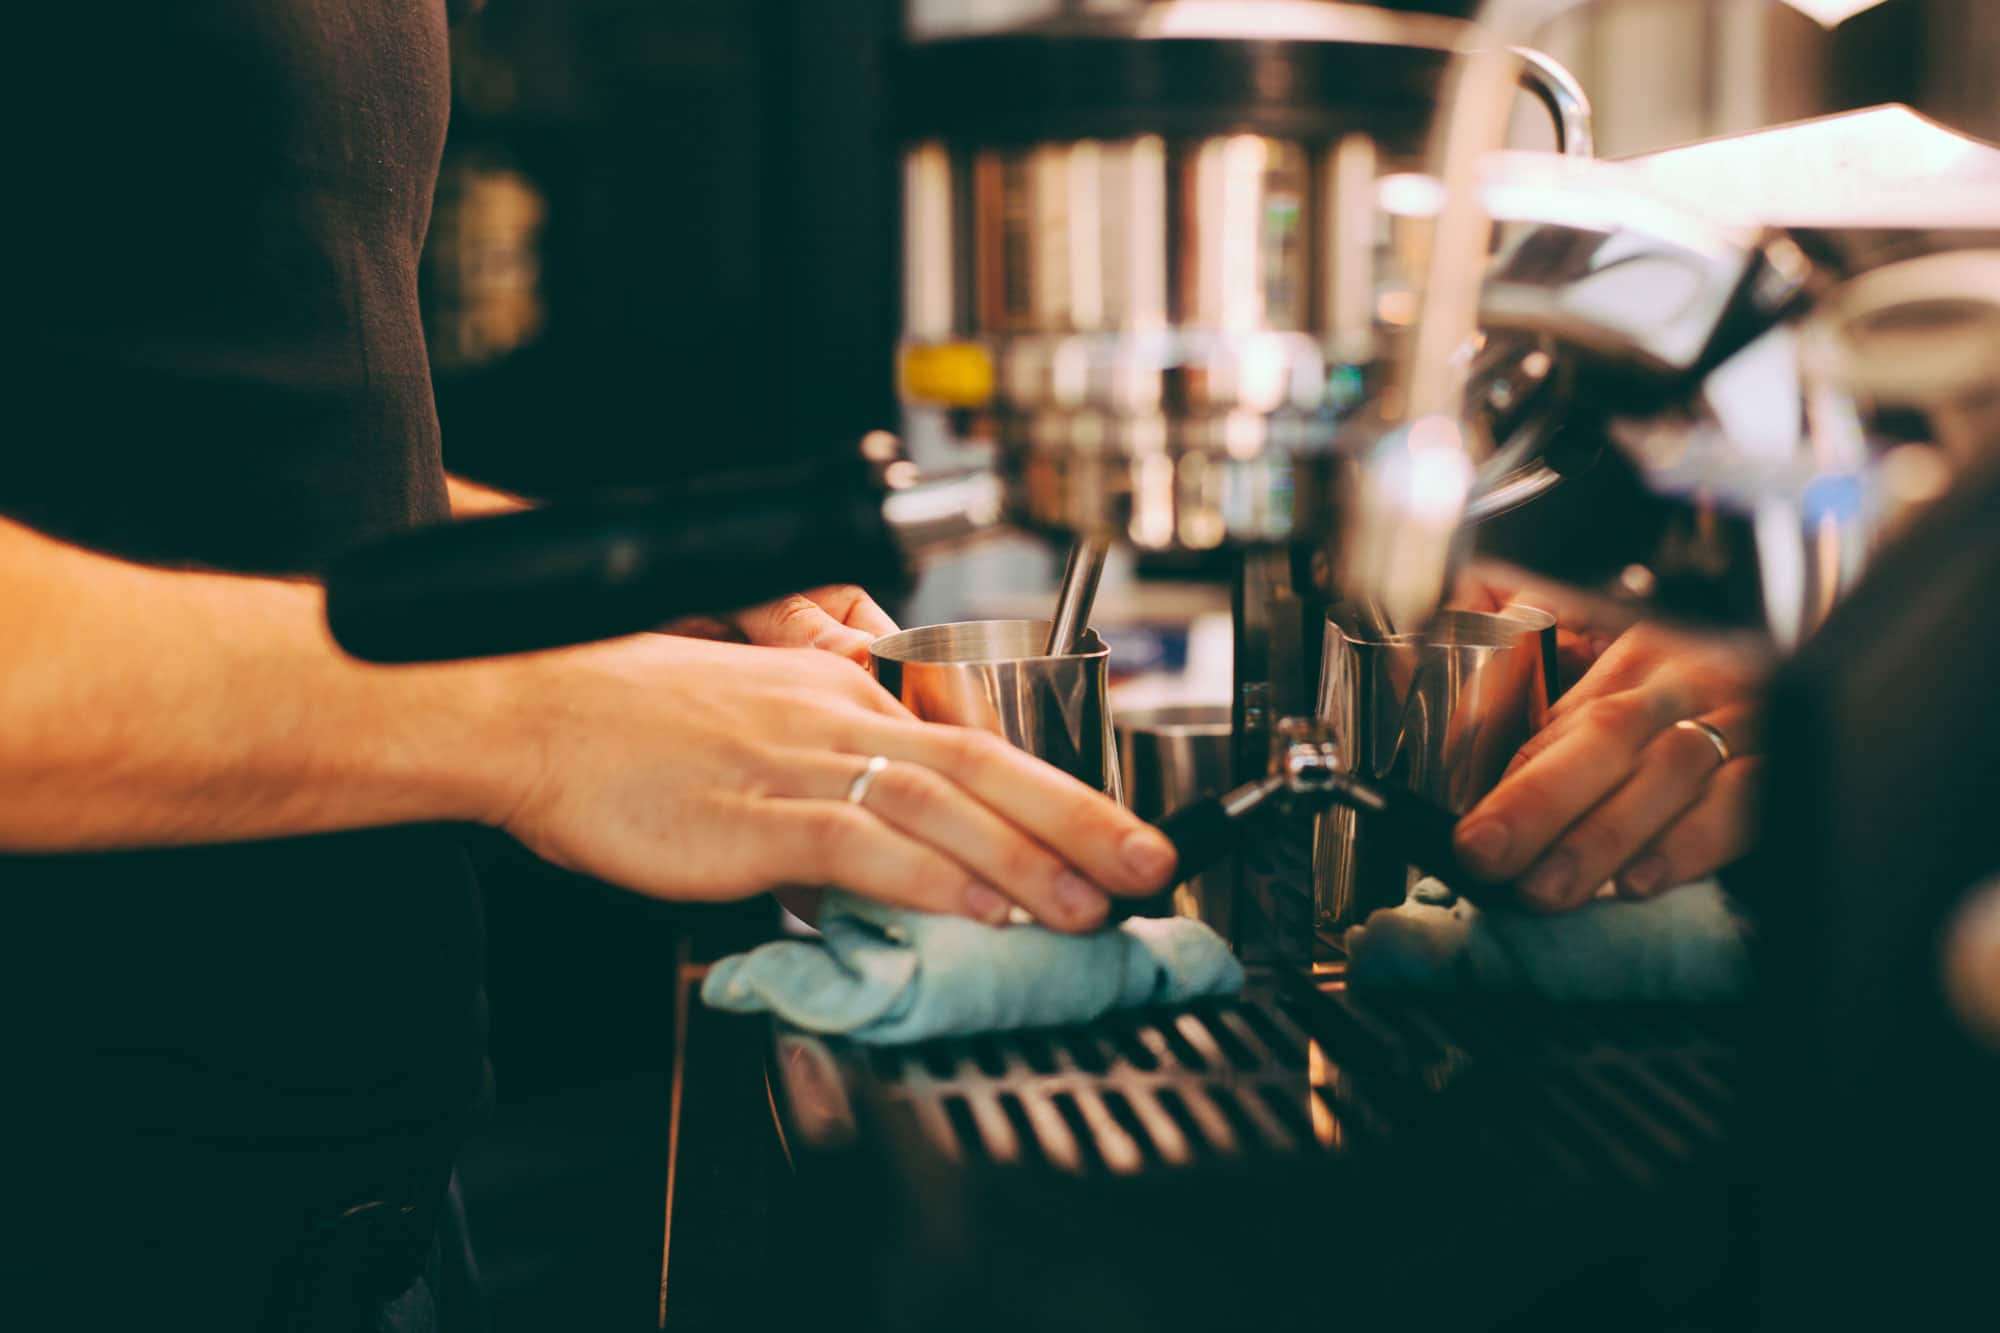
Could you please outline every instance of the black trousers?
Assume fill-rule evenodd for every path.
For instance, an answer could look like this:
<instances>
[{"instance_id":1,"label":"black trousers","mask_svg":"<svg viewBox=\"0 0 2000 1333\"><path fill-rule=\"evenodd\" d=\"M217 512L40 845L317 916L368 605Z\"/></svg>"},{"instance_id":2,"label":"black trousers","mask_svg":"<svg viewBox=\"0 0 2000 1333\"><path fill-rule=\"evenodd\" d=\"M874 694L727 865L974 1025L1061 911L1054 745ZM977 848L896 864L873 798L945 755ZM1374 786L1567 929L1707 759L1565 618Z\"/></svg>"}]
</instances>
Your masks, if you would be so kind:
<instances>
[{"instance_id":1,"label":"black trousers","mask_svg":"<svg viewBox=\"0 0 2000 1333\"><path fill-rule=\"evenodd\" d=\"M399 1152L273 1153L155 1141L151 1157L99 1139L96 1152L59 1148L39 1155L18 1140L0 1149L0 1329L79 1333L133 1329L211 1333L488 1333L488 1318L449 1151L435 1159Z\"/></svg>"},{"instance_id":2,"label":"black trousers","mask_svg":"<svg viewBox=\"0 0 2000 1333\"><path fill-rule=\"evenodd\" d=\"M378 1308L374 1333L491 1333L488 1306L480 1280L458 1184L455 1179L449 1185L424 1270L407 1291Z\"/></svg>"}]
</instances>

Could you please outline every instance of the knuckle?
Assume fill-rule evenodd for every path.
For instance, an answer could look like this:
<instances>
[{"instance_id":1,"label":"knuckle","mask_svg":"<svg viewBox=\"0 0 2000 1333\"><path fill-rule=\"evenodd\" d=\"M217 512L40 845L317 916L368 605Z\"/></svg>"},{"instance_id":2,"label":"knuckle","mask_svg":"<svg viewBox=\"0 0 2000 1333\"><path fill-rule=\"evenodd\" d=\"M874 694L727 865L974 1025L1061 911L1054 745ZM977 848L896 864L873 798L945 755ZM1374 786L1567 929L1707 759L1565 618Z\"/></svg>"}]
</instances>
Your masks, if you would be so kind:
<instances>
[{"instance_id":1,"label":"knuckle","mask_svg":"<svg viewBox=\"0 0 2000 1333\"><path fill-rule=\"evenodd\" d=\"M1532 760L1550 747L1556 738L1556 732L1547 727L1531 736L1519 747L1509 765L1509 770L1512 771Z\"/></svg>"},{"instance_id":2,"label":"knuckle","mask_svg":"<svg viewBox=\"0 0 2000 1333\"><path fill-rule=\"evenodd\" d=\"M1561 784L1556 776L1540 767L1524 767L1502 781L1487 798L1490 813L1499 813L1508 818L1534 823L1541 823L1554 817L1563 805Z\"/></svg>"},{"instance_id":3,"label":"knuckle","mask_svg":"<svg viewBox=\"0 0 2000 1333\"><path fill-rule=\"evenodd\" d=\"M1112 838L1122 835L1142 823L1127 810L1099 792L1077 783L1076 800L1065 803L1063 828L1078 839Z\"/></svg>"},{"instance_id":4,"label":"knuckle","mask_svg":"<svg viewBox=\"0 0 2000 1333\"><path fill-rule=\"evenodd\" d=\"M1044 885L1053 881L1062 870L1054 857L1021 838L1014 837L1008 839L997 857L996 868L1005 883L1012 885Z\"/></svg>"},{"instance_id":5,"label":"knuckle","mask_svg":"<svg viewBox=\"0 0 2000 1333\"><path fill-rule=\"evenodd\" d=\"M1580 720L1601 735L1616 738L1629 737L1645 724L1647 711L1643 701L1634 693L1619 693L1604 696L1591 701L1581 709Z\"/></svg>"},{"instance_id":6,"label":"knuckle","mask_svg":"<svg viewBox=\"0 0 2000 1333\"><path fill-rule=\"evenodd\" d=\"M809 621L819 614L819 607L803 595L794 593L788 595L772 605L770 615L773 622L781 626L791 626L801 621Z\"/></svg>"},{"instance_id":7,"label":"knuckle","mask_svg":"<svg viewBox=\"0 0 2000 1333\"><path fill-rule=\"evenodd\" d=\"M1676 869L1676 882L1698 877L1716 869L1731 859L1733 853L1727 821L1699 811L1678 822L1658 840L1654 851Z\"/></svg>"},{"instance_id":8,"label":"knuckle","mask_svg":"<svg viewBox=\"0 0 2000 1333\"><path fill-rule=\"evenodd\" d=\"M857 808L847 804L822 803L806 808L800 816L804 824L801 831L817 851L822 865L838 865L846 863L859 851L867 833L867 816Z\"/></svg>"},{"instance_id":9,"label":"knuckle","mask_svg":"<svg viewBox=\"0 0 2000 1333\"><path fill-rule=\"evenodd\" d=\"M883 796L892 807L909 819L923 821L937 814L947 800L943 781L927 771L913 765L893 763L879 774L874 790Z\"/></svg>"},{"instance_id":10,"label":"knuckle","mask_svg":"<svg viewBox=\"0 0 2000 1333\"><path fill-rule=\"evenodd\" d=\"M760 796L781 790L794 775L796 768L791 756L780 746L752 741L728 747L731 766L740 779L746 795Z\"/></svg>"},{"instance_id":11,"label":"knuckle","mask_svg":"<svg viewBox=\"0 0 2000 1333\"><path fill-rule=\"evenodd\" d=\"M1667 630L1649 621L1640 620L1624 630L1620 636L1631 648L1651 653L1665 650L1672 643Z\"/></svg>"},{"instance_id":12,"label":"knuckle","mask_svg":"<svg viewBox=\"0 0 2000 1333\"><path fill-rule=\"evenodd\" d=\"M942 729L944 733L942 739L947 756L954 766L968 773L982 772L1002 762L1006 744L999 738L978 728L948 727Z\"/></svg>"},{"instance_id":13,"label":"knuckle","mask_svg":"<svg viewBox=\"0 0 2000 1333\"><path fill-rule=\"evenodd\" d=\"M1587 818L1566 834L1561 845L1576 859L1578 864L1590 870L1608 873L1622 863L1636 846L1637 840L1632 831L1615 818L1600 815Z\"/></svg>"},{"instance_id":14,"label":"knuckle","mask_svg":"<svg viewBox=\"0 0 2000 1333\"><path fill-rule=\"evenodd\" d=\"M980 881L947 856L926 847L916 855L912 864L913 880L908 886L911 893L923 899L934 909L943 912L958 912L970 889Z\"/></svg>"}]
</instances>

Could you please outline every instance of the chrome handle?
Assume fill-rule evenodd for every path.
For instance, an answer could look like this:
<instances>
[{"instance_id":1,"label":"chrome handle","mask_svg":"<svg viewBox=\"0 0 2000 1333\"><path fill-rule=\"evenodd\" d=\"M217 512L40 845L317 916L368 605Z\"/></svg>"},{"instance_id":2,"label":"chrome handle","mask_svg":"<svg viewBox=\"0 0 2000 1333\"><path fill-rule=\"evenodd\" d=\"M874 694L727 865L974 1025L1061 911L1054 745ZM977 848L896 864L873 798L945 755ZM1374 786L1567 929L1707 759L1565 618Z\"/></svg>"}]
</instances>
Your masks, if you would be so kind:
<instances>
[{"instance_id":1,"label":"chrome handle","mask_svg":"<svg viewBox=\"0 0 2000 1333\"><path fill-rule=\"evenodd\" d=\"M1558 152L1565 156L1591 158L1595 156L1593 109L1587 94L1578 80L1568 69L1546 53L1526 47L1514 47L1513 51L1523 64L1519 79L1521 88L1534 94L1548 111L1555 125Z\"/></svg>"},{"instance_id":2,"label":"chrome handle","mask_svg":"<svg viewBox=\"0 0 2000 1333\"><path fill-rule=\"evenodd\" d=\"M1521 62L1519 86L1537 97L1554 122L1558 154L1573 158L1595 158L1594 115L1591 103L1579 80L1563 64L1537 49L1517 46L1511 49ZM1540 461L1503 473L1498 481L1468 498L1463 520L1471 525L1518 508L1545 494L1563 480L1562 474ZM1555 432L1563 408L1559 402L1517 429L1496 452L1496 457L1537 458Z\"/></svg>"}]
</instances>

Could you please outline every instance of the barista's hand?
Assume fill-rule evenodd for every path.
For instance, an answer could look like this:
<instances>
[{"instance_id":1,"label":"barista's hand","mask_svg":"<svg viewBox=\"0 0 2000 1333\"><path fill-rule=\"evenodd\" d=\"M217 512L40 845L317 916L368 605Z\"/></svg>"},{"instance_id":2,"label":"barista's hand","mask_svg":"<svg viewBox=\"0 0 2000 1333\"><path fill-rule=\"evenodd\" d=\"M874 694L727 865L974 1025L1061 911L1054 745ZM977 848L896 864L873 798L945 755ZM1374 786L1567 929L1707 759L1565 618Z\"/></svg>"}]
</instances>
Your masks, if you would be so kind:
<instances>
[{"instance_id":1,"label":"barista's hand","mask_svg":"<svg viewBox=\"0 0 2000 1333\"><path fill-rule=\"evenodd\" d=\"M884 901L1000 923L1018 903L1044 923L1063 930L1090 929L1105 920L1110 892L1133 895L1158 891L1174 865L1166 838L1097 793L987 733L918 722L858 667L827 652L751 648L662 635L643 636L515 659L505 705L528 743L510 747L502 762L533 756L506 777L489 819L549 861L661 898L734 899L789 885L837 885ZM844 798L870 756L889 758L859 806Z\"/></svg>"},{"instance_id":2,"label":"barista's hand","mask_svg":"<svg viewBox=\"0 0 2000 1333\"><path fill-rule=\"evenodd\" d=\"M693 618L666 625L667 633L707 639L740 642L770 647L812 647L867 665L869 645L878 637L896 632L899 626L861 588L851 585L833 585L786 596L721 618Z\"/></svg>"},{"instance_id":3,"label":"barista's hand","mask_svg":"<svg viewBox=\"0 0 2000 1333\"><path fill-rule=\"evenodd\" d=\"M1523 570L1485 559L1473 561L1462 570L1448 606L1455 609L1495 612L1512 605L1528 605L1555 616L1559 677L1565 688L1577 684L1610 643L1637 620L1631 611L1603 597L1596 597L1535 578Z\"/></svg>"},{"instance_id":4,"label":"barista's hand","mask_svg":"<svg viewBox=\"0 0 2000 1333\"><path fill-rule=\"evenodd\" d=\"M1472 870L1495 880L1517 880L1526 905L1556 912L1578 906L1613 879L1620 896L1642 898L1711 873L1749 850L1760 737L1758 695L1766 669L1762 657L1745 647L1691 638L1643 623L1623 632L1550 712L1546 725L1522 749L1498 785L1458 826L1456 845ZM1734 757L1727 764L1707 737L1674 724L1689 718L1706 722L1721 731Z\"/></svg>"}]
</instances>

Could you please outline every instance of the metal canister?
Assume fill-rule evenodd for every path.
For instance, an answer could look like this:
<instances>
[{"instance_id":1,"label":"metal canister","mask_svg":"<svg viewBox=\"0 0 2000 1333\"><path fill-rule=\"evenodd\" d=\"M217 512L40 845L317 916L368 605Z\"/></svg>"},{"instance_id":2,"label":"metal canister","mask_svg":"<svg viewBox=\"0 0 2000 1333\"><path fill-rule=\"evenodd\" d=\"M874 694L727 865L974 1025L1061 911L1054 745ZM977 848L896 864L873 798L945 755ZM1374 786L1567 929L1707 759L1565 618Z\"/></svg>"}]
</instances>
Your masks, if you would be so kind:
<instances>
[{"instance_id":1,"label":"metal canister","mask_svg":"<svg viewBox=\"0 0 2000 1333\"><path fill-rule=\"evenodd\" d=\"M948 623L909 629L877 640L870 648L874 671L882 685L922 720L972 727L991 732L1118 800L1122 793L1108 702L1108 647L1094 631L1085 630L1074 653L1047 655L1049 621L1010 620Z\"/></svg>"},{"instance_id":2,"label":"metal canister","mask_svg":"<svg viewBox=\"0 0 2000 1333\"><path fill-rule=\"evenodd\" d=\"M1225 703L1213 705L1179 705L1121 712L1114 722L1128 807L1141 818L1152 822L1203 797L1220 794L1230 786L1231 710ZM1201 920L1229 940L1232 928L1233 876L1227 864L1172 887L1140 910L1156 915L1179 915Z\"/></svg>"},{"instance_id":3,"label":"metal canister","mask_svg":"<svg viewBox=\"0 0 2000 1333\"><path fill-rule=\"evenodd\" d=\"M1356 637L1328 620L1318 712L1349 771L1411 790L1462 815L1494 787L1523 742L1542 726L1549 701L1554 617L1519 605L1497 613L1444 611L1423 632L1376 639ZM1414 872L1393 852L1370 841L1351 810L1337 809L1319 817L1315 831L1315 922L1323 928L1345 928L1377 909L1402 903Z\"/></svg>"}]
</instances>

